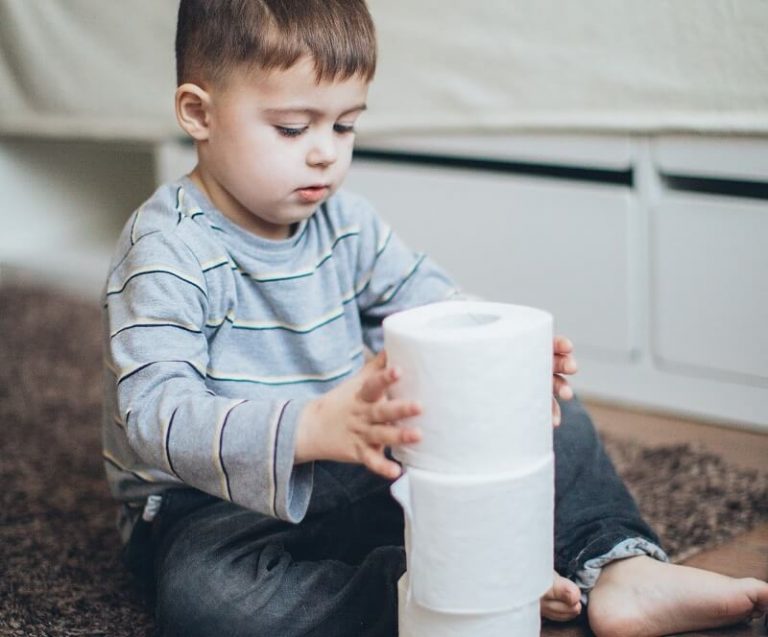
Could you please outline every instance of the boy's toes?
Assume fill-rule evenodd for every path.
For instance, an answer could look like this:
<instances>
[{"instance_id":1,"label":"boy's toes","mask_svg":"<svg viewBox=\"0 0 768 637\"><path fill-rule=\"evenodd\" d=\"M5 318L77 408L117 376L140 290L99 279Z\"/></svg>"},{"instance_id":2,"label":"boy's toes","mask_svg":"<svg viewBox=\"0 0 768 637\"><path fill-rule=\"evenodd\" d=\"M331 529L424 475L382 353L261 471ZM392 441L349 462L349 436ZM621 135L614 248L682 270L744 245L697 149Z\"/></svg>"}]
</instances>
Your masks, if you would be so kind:
<instances>
[{"instance_id":1,"label":"boy's toes","mask_svg":"<svg viewBox=\"0 0 768 637\"><path fill-rule=\"evenodd\" d=\"M542 599L540 602L540 612L543 617L550 620L562 622L569 621L578 617L581 611L581 603L569 604L562 602L549 599Z\"/></svg>"},{"instance_id":2,"label":"boy's toes","mask_svg":"<svg viewBox=\"0 0 768 637\"><path fill-rule=\"evenodd\" d=\"M578 616L581 612L580 591L575 583L554 572L554 579L552 587L542 597L540 601L540 609L542 616L548 619L556 621L568 621Z\"/></svg>"},{"instance_id":3,"label":"boy's toes","mask_svg":"<svg viewBox=\"0 0 768 637\"><path fill-rule=\"evenodd\" d=\"M580 590L576 584L570 580L561 576L555 571L553 585L545 594L542 599L557 601L570 605L576 604L580 599Z\"/></svg>"}]
</instances>

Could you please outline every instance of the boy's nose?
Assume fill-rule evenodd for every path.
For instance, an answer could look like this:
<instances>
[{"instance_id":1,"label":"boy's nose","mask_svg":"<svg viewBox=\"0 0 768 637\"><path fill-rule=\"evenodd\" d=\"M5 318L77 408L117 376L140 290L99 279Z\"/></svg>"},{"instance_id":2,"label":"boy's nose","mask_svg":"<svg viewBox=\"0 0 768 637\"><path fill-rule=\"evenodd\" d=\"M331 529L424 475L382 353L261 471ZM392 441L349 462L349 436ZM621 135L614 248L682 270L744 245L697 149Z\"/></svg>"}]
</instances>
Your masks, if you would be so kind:
<instances>
[{"instance_id":1,"label":"boy's nose","mask_svg":"<svg viewBox=\"0 0 768 637\"><path fill-rule=\"evenodd\" d=\"M312 166L320 166L329 165L335 162L337 158L337 151L336 146L331 139L317 139L307 155L307 163Z\"/></svg>"}]
</instances>

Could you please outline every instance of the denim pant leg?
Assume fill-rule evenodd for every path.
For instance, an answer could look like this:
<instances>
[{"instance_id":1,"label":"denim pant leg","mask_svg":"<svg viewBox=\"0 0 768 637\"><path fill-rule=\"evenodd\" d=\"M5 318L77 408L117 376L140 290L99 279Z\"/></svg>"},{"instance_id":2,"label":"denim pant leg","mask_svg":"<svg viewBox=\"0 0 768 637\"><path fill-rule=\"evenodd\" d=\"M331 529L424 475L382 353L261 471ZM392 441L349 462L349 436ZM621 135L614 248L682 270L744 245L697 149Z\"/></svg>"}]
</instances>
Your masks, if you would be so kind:
<instances>
[{"instance_id":1,"label":"denim pant leg","mask_svg":"<svg viewBox=\"0 0 768 637\"><path fill-rule=\"evenodd\" d=\"M156 613L161 634L165 637L227 636L394 637L397 633L397 580L405 570L402 511L390 495L387 482L373 478L362 468L341 465L317 472L319 478L307 518L297 525L284 522L193 491L172 492L164 498L163 508L153 524L156 586Z\"/></svg>"},{"instance_id":2,"label":"denim pant leg","mask_svg":"<svg viewBox=\"0 0 768 637\"><path fill-rule=\"evenodd\" d=\"M142 522L133 535L151 537L157 587L157 617L163 636L260 635L322 637L394 637L397 633L397 580L405 570L402 511L389 494L389 483L360 467L330 463L316 463L316 482L307 517L296 526L187 489L164 496L163 507L150 532ZM562 403L563 423L554 433L556 483L555 524L555 567L562 574L571 578L588 560L603 555L624 539L639 537L658 544L658 538L642 519L633 499L615 471L584 408L575 400Z\"/></svg>"},{"instance_id":3,"label":"denim pant leg","mask_svg":"<svg viewBox=\"0 0 768 637\"><path fill-rule=\"evenodd\" d=\"M588 560L603 555L620 542L632 538L642 538L658 545L659 538L643 519L633 498L616 472L583 406L575 399L560 402L562 413L562 425L554 431L555 471L555 569L568 578L582 569Z\"/></svg>"}]
</instances>

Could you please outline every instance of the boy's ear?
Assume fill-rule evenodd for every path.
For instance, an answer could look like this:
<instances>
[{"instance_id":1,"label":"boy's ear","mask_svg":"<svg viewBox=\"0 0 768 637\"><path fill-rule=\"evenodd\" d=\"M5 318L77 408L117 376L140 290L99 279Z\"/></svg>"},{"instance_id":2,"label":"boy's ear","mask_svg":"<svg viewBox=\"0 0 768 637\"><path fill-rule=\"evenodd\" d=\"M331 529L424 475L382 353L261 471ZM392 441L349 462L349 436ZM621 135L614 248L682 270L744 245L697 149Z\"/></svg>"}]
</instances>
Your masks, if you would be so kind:
<instances>
[{"instance_id":1,"label":"boy's ear","mask_svg":"<svg viewBox=\"0 0 768 637\"><path fill-rule=\"evenodd\" d=\"M175 94L175 108L177 120L182 129L196 141L203 141L208 138L209 128L210 94L197 84L185 83L177 87Z\"/></svg>"}]
</instances>

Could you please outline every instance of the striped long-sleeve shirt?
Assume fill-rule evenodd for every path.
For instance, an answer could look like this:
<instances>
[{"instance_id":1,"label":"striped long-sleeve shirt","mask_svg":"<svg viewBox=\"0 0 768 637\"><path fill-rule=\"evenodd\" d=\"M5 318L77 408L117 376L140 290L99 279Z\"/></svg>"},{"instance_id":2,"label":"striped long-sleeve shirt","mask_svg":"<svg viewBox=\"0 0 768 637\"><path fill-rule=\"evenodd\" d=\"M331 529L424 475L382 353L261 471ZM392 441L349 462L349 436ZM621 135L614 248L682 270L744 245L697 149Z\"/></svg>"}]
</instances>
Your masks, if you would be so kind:
<instances>
[{"instance_id":1,"label":"striped long-sleeve shirt","mask_svg":"<svg viewBox=\"0 0 768 637\"><path fill-rule=\"evenodd\" d=\"M186 485L278 518L299 522L307 508L312 486L313 463L294 466L294 437L299 415L308 401L353 375L362 366L364 345L377 352L382 346L382 318L404 308L446 299L455 293L454 283L428 259L407 249L362 198L341 191L329 199L286 240L267 240L239 228L215 208L188 178L162 187L130 217L120 237L106 285L104 303L105 371L104 456L109 483L116 499L137 505L166 489Z\"/></svg>"}]
</instances>

